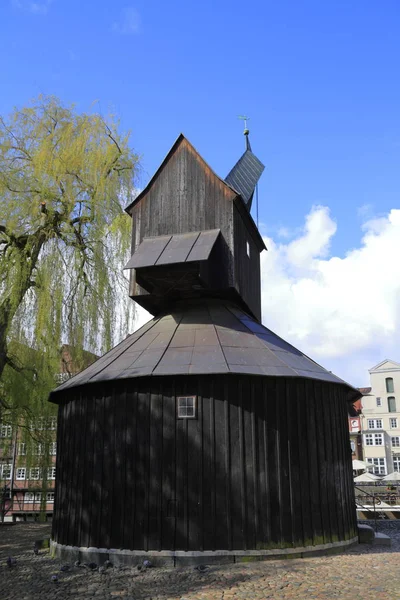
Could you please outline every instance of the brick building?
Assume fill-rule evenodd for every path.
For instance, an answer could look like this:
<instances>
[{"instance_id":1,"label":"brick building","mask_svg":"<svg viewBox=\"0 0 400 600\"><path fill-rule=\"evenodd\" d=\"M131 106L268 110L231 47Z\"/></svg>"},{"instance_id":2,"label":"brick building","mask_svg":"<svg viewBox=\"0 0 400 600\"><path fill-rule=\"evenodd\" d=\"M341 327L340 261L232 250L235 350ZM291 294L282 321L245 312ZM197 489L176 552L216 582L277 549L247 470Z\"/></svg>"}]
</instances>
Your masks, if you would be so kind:
<instances>
[{"instance_id":1,"label":"brick building","mask_svg":"<svg viewBox=\"0 0 400 600\"><path fill-rule=\"evenodd\" d=\"M57 431L57 419L55 415L37 417L29 423L24 423L19 427L15 427L5 422L0 424L0 520L10 521L27 520L37 520L40 515L46 519L51 518L53 513L55 481L56 477ZM77 358L69 345L64 345L61 352L59 373L55 375L56 383L62 383L93 362L97 357L93 354L85 351Z\"/></svg>"}]
</instances>

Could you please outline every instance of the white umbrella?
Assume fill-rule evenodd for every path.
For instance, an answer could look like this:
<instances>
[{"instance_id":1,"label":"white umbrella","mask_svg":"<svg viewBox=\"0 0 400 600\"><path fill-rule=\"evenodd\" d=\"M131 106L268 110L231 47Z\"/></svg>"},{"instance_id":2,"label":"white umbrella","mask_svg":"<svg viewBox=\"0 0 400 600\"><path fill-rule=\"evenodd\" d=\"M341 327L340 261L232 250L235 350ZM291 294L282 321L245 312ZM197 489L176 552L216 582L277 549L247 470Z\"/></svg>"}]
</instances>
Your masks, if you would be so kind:
<instances>
[{"instance_id":1,"label":"white umbrella","mask_svg":"<svg viewBox=\"0 0 400 600\"><path fill-rule=\"evenodd\" d=\"M373 465L370 464L356 459L352 461L352 466L353 470L364 470Z\"/></svg>"},{"instance_id":2,"label":"white umbrella","mask_svg":"<svg viewBox=\"0 0 400 600\"><path fill-rule=\"evenodd\" d=\"M376 481L380 479L380 478L375 475L371 473L364 473L354 478L354 482L367 482Z\"/></svg>"},{"instance_id":3,"label":"white umbrella","mask_svg":"<svg viewBox=\"0 0 400 600\"><path fill-rule=\"evenodd\" d=\"M393 472L383 477L382 479L388 481L400 481L400 473L398 472Z\"/></svg>"}]
</instances>

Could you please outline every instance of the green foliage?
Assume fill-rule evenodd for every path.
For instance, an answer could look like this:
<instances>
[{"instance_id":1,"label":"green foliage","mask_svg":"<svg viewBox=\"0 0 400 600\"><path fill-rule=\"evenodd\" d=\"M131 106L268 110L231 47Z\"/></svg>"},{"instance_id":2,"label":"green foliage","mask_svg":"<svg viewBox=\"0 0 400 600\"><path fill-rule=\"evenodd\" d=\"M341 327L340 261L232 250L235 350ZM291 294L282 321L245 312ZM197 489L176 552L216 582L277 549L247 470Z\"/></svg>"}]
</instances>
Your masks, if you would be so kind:
<instances>
[{"instance_id":1,"label":"green foliage","mask_svg":"<svg viewBox=\"0 0 400 600\"><path fill-rule=\"evenodd\" d=\"M128 146L128 136L118 132L119 124L112 117L107 120L97 114L78 114L73 107L65 107L55 97L40 97L31 105L15 112L7 119L0 118L0 420L20 423L38 414L49 415L54 409L47 401L48 392L55 387L54 375L60 372L61 347L64 342L74 349L76 363L84 364L83 348L99 354L107 350L127 332L127 321L132 315L128 306L127 281L120 270L129 255L131 221L121 208L132 200L138 159Z\"/></svg>"}]
</instances>

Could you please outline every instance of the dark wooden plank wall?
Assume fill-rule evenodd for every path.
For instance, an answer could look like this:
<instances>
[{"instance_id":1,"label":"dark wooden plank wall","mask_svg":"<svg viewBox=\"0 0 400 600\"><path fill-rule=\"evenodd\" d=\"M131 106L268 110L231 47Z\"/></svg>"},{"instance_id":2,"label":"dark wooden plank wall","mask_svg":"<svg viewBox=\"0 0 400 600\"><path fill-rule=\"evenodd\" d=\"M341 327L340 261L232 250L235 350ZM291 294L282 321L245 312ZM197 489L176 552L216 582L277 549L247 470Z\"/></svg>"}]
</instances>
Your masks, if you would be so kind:
<instances>
[{"instance_id":1,"label":"dark wooden plank wall","mask_svg":"<svg viewBox=\"0 0 400 600\"><path fill-rule=\"evenodd\" d=\"M232 204L236 194L227 187L195 152L188 142L183 139L146 194L131 210L132 220L132 251L134 251L145 237L174 234L219 228L225 238L230 256L230 283L233 279L233 225ZM136 285L132 277L131 284L131 296L136 295L141 292L132 288Z\"/></svg>"},{"instance_id":2,"label":"dark wooden plank wall","mask_svg":"<svg viewBox=\"0 0 400 600\"><path fill-rule=\"evenodd\" d=\"M169 549L173 550L262 549L313 545L347 539L356 536L356 520L345 392L342 386L308 380L241 376L150 378L83 389L76 397L59 407L59 424L55 514L53 524L53 539L66 545L153 550ZM175 396L196 393L198 400L198 414L195 420L176 420Z\"/></svg>"},{"instance_id":3,"label":"dark wooden plank wall","mask_svg":"<svg viewBox=\"0 0 400 600\"><path fill-rule=\"evenodd\" d=\"M261 291L260 268L260 253L258 243L247 226L235 205L233 207L235 250L234 262L235 266L235 286L238 291L257 319L261 322ZM250 258L247 254L247 242L249 243L250 249Z\"/></svg>"}]
</instances>

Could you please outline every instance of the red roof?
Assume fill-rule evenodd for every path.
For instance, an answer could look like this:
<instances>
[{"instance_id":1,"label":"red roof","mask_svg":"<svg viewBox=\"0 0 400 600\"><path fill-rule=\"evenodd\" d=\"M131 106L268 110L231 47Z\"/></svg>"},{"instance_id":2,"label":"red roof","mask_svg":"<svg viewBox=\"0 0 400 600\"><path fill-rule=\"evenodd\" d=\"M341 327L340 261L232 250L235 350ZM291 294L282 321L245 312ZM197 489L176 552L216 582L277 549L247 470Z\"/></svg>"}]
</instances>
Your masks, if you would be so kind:
<instances>
[{"instance_id":1,"label":"red roof","mask_svg":"<svg viewBox=\"0 0 400 600\"><path fill-rule=\"evenodd\" d=\"M359 391L364 395L368 395L371 391L372 388L370 387L367 387L363 388L358 388Z\"/></svg>"}]
</instances>

